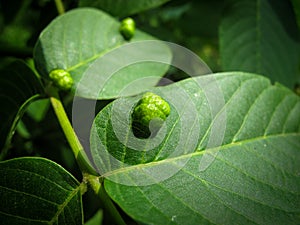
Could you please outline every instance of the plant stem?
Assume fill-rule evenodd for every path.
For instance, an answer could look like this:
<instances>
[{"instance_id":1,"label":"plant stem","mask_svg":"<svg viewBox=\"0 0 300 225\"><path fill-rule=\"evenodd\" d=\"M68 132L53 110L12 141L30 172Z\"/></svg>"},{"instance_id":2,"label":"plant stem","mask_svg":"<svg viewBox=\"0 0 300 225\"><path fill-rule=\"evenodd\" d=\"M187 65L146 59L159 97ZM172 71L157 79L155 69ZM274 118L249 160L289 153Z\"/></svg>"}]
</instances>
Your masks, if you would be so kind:
<instances>
[{"instance_id":1,"label":"plant stem","mask_svg":"<svg viewBox=\"0 0 300 225\"><path fill-rule=\"evenodd\" d=\"M106 193L94 169L90 166L89 161L80 142L79 141L77 136L71 124L65 111L59 96L57 89L49 89L50 97L50 101L54 109L56 115L66 137L72 150L78 164L83 175L85 181L89 183L91 187L98 196L103 204L109 215L107 219L115 224L122 225L127 225L124 221L113 203Z\"/></svg>"},{"instance_id":2,"label":"plant stem","mask_svg":"<svg viewBox=\"0 0 300 225\"><path fill-rule=\"evenodd\" d=\"M66 137L72 150L80 169L83 173L97 174L93 168L91 166L83 148L71 124L63 106L58 94L58 91L55 89L51 90L51 94L50 101L52 105L59 122Z\"/></svg>"},{"instance_id":3,"label":"plant stem","mask_svg":"<svg viewBox=\"0 0 300 225\"><path fill-rule=\"evenodd\" d=\"M103 182L102 185L99 179L99 176L96 176L88 174L84 174L84 178L89 184L94 191L100 199L103 204L104 208L107 212L108 217L103 219L109 220L108 221L107 220L108 224L127 225L126 224L116 208L112 201L109 197L104 189Z\"/></svg>"},{"instance_id":4,"label":"plant stem","mask_svg":"<svg viewBox=\"0 0 300 225\"><path fill-rule=\"evenodd\" d=\"M64 6L61 0L55 0L56 7L59 15L65 14L64 13L65 11Z\"/></svg>"}]
</instances>

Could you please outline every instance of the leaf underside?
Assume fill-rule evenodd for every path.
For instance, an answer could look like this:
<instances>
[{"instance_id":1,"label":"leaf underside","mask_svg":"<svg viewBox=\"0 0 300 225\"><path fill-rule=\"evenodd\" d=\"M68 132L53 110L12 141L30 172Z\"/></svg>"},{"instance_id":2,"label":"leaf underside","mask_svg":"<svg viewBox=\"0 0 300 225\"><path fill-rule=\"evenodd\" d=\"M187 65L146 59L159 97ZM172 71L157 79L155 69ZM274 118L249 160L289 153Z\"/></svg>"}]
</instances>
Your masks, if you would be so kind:
<instances>
[{"instance_id":1,"label":"leaf underside","mask_svg":"<svg viewBox=\"0 0 300 225\"><path fill-rule=\"evenodd\" d=\"M233 73L222 73L185 80L166 87L154 88L153 92L162 95L172 105L171 113L166 122L165 133L159 145L148 151L144 150L156 139L149 140L140 150L132 147L130 120L128 125L115 123L118 119L123 118L124 102L132 107L139 97L116 100L101 111L96 117L92 132L91 141L93 158L98 170L105 178L105 188L109 195L133 218L147 224L298 224L300 211L300 99L288 89L279 85L271 85L269 79L252 74L237 72ZM189 120L192 108L196 109L196 114ZM121 140L117 130L121 130L125 140ZM224 102L217 100L223 96ZM185 99L179 96L185 93ZM181 108L178 102L186 106ZM180 88L184 92L177 92ZM184 123L191 123L187 127ZM195 146L194 150L189 148ZM192 121L197 121L197 125Z\"/></svg>"},{"instance_id":2,"label":"leaf underside","mask_svg":"<svg viewBox=\"0 0 300 225\"><path fill-rule=\"evenodd\" d=\"M0 172L1 176L0 183L0 194L1 198L0 205L0 221L6 224L55 224L59 225L64 224L73 225L83 224L82 206L80 189L78 181L60 166L49 160L41 158L20 158L2 162L0 164Z\"/></svg>"}]
</instances>

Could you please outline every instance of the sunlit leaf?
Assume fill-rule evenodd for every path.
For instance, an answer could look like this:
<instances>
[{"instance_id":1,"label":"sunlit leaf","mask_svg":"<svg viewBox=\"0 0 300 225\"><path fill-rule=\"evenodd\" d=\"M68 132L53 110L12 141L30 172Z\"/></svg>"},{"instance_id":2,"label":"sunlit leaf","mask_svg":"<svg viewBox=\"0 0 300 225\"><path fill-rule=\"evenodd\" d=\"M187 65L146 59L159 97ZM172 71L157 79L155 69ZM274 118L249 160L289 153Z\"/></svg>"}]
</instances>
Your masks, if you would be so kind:
<instances>
[{"instance_id":1,"label":"sunlit leaf","mask_svg":"<svg viewBox=\"0 0 300 225\"><path fill-rule=\"evenodd\" d=\"M102 110L96 117L91 138L93 158L99 172L106 178L105 185L106 190L113 200L133 218L147 224L295 224L299 221L300 205L300 98L291 91L281 85L272 85L268 79L252 74L234 72L218 74L189 79L165 87L155 88L152 91L164 97L172 107L170 116L166 120L165 128L161 128L156 137L142 140L131 136L130 109L140 97L118 99Z\"/></svg>"},{"instance_id":2,"label":"sunlit leaf","mask_svg":"<svg viewBox=\"0 0 300 225\"><path fill-rule=\"evenodd\" d=\"M129 94L135 94L140 92L145 88L154 86L166 72L169 66L168 65L154 62L144 62L129 64L119 68L123 61L130 58L129 55L133 53L126 49L132 43L147 40L153 40L154 38L136 29L134 37L129 42L125 40L119 32L120 23L115 19L107 14L99 10L86 8L82 8L70 11L52 21L44 30L41 34L35 48L34 55L35 64L40 74L47 79L51 71L55 69L63 69L69 72L74 80L73 91L81 84L80 89L76 94L82 97L104 99L114 98L127 94L121 93L128 85L136 81L149 78L147 82L143 82L143 86L139 85L134 85L134 90ZM161 45L156 47L163 54L169 63L171 60L171 53L167 46ZM87 82L80 83L82 78L90 75L94 76ZM106 70L108 66L113 72L113 74L107 74ZM117 51L124 46L126 52ZM141 49L138 54L148 54ZM95 96L94 88L99 96Z\"/></svg>"}]
</instances>

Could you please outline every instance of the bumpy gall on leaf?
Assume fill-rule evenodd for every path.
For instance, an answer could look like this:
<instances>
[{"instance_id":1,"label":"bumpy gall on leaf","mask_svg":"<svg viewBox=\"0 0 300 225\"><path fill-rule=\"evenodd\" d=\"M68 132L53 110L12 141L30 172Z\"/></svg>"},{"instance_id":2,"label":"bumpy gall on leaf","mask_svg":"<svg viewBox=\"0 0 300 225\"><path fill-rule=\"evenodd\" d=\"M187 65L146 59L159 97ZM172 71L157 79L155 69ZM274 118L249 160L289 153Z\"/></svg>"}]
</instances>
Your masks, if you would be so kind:
<instances>
[{"instance_id":1,"label":"bumpy gall on leaf","mask_svg":"<svg viewBox=\"0 0 300 225\"><path fill-rule=\"evenodd\" d=\"M61 90L67 91L68 90L72 87L73 83L73 79L70 74L70 73L62 69L56 69L52 71L51 71L49 75L50 78L53 82L55 86Z\"/></svg>"},{"instance_id":2,"label":"bumpy gall on leaf","mask_svg":"<svg viewBox=\"0 0 300 225\"><path fill-rule=\"evenodd\" d=\"M143 138L148 138L153 131L154 135L161 127L163 123L170 114L170 107L168 103L164 99L157 95L150 92L146 92L142 97L133 109L132 118L133 131L136 136ZM151 132L150 130L150 124L151 125Z\"/></svg>"}]
</instances>

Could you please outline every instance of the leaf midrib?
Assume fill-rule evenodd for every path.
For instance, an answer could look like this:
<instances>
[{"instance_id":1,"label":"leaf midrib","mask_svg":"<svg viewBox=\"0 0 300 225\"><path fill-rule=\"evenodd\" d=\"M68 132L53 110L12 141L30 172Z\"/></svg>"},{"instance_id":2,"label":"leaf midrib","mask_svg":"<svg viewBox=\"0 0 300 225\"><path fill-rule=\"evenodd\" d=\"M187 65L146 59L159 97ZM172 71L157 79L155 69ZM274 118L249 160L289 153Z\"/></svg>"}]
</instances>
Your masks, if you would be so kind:
<instances>
[{"instance_id":1,"label":"leaf midrib","mask_svg":"<svg viewBox=\"0 0 300 225\"><path fill-rule=\"evenodd\" d=\"M221 146L203 150L201 151L197 151L187 154L182 155L177 157L169 158L158 161L151 162L144 164L139 164L130 166L123 168L117 169L101 175L103 177L108 177L112 175L122 174L122 173L126 172L130 172L130 171L138 168L142 168L149 167L153 166L170 162L171 163L177 160L201 155L213 152L225 150L232 147L238 146L255 141L263 140L269 138L283 137L290 136L299 136L300 139L300 133L297 133L293 132L291 133L286 133L276 134L265 136L259 136L254 138L238 141L240 142L233 142Z\"/></svg>"},{"instance_id":2,"label":"leaf midrib","mask_svg":"<svg viewBox=\"0 0 300 225\"><path fill-rule=\"evenodd\" d=\"M97 54L93 55L93 56L86 59L74 65L69 67L69 68L65 69L69 72L70 72L78 68L79 67L83 66L99 58L109 52L110 52L119 47L123 45L121 44L125 44L124 43L119 42L121 43L116 43L118 44L110 48L108 48L102 51Z\"/></svg>"},{"instance_id":3,"label":"leaf midrib","mask_svg":"<svg viewBox=\"0 0 300 225\"><path fill-rule=\"evenodd\" d=\"M80 190L80 186L77 187L77 188L73 190L70 194L65 200L63 203L59 205L58 210L55 214L52 219L49 223L49 224L53 224L56 220L58 220L59 215L63 212L68 203L73 199L73 197L77 195L77 194Z\"/></svg>"}]
</instances>

